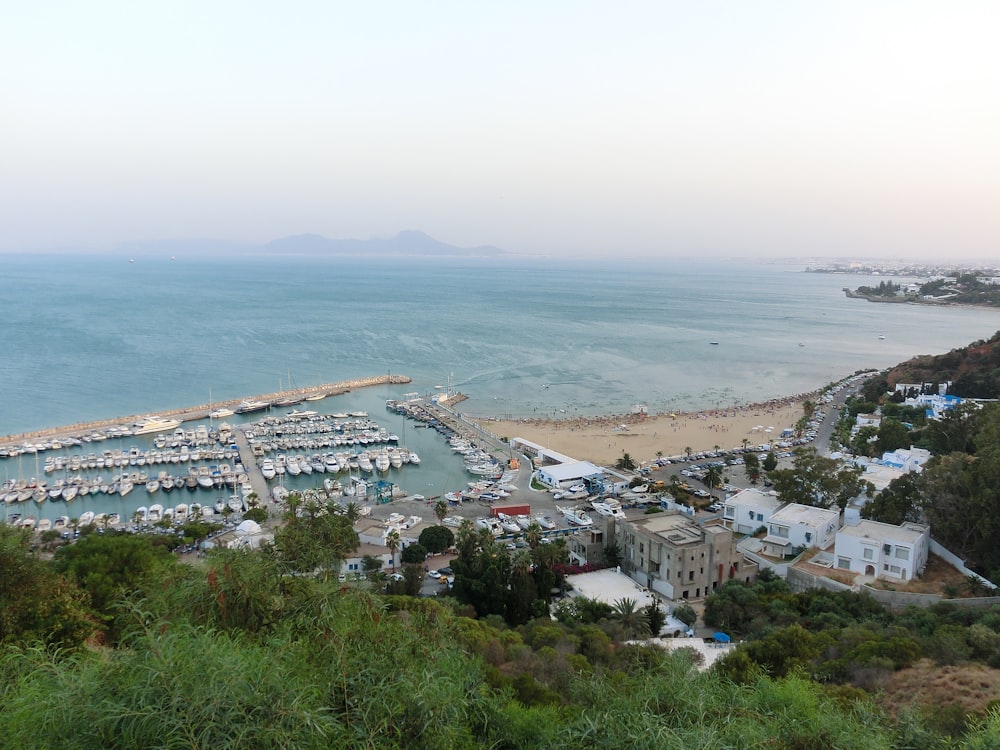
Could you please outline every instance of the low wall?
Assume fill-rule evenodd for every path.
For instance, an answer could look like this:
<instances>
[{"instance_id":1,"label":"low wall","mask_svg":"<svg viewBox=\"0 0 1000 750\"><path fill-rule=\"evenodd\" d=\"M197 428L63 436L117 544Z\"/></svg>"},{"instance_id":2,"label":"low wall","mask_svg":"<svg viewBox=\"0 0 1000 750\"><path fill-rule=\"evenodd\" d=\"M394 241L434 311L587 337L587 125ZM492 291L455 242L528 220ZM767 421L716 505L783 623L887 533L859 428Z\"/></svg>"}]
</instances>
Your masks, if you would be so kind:
<instances>
[{"instance_id":1,"label":"low wall","mask_svg":"<svg viewBox=\"0 0 1000 750\"><path fill-rule=\"evenodd\" d=\"M921 594L880 589L876 589L866 583L862 589L869 594L877 601L891 611L898 612L909 606L928 608L942 602L961 608L987 608L1000 604L1000 597L954 598L949 598L936 594Z\"/></svg>"},{"instance_id":2,"label":"low wall","mask_svg":"<svg viewBox=\"0 0 1000 750\"><path fill-rule=\"evenodd\" d=\"M787 571L786 580L793 593L800 593L810 589L823 589L836 592L844 592L853 590L852 586L844 584L833 579L820 576L790 566Z\"/></svg>"}]
</instances>

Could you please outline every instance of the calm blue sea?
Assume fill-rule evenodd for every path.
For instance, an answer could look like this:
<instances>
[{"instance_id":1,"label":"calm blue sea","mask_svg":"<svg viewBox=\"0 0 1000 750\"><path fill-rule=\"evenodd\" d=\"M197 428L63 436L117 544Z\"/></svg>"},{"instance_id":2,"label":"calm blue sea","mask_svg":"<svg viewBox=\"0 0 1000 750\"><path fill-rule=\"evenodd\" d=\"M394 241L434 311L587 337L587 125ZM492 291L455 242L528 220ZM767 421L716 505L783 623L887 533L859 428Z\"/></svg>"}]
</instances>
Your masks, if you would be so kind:
<instances>
[{"instance_id":1,"label":"calm blue sea","mask_svg":"<svg viewBox=\"0 0 1000 750\"><path fill-rule=\"evenodd\" d=\"M3 338L0 356L0 435L92 420L139 414L284 389L393 372L411 376L410 386L366 389L322 402L326 411L364 409L398 432L401 426L382 409L385 399L410 391L433 392L435 385L449 385L471 397L460 407L469 414L507 416L624 413L640 402L654 412L696 409L806 392L861 368L888 366L917 354L942 353L1000 330L1000 311L873 304L846 298L841 289L870 282L866 277L802 273L803 266L777 263L668 261L585 262L517 257L486 259L420 258L206 257L37 256L0 256ZM407 442L428 431L410 429Z\"/></svg>"}]
</instances>

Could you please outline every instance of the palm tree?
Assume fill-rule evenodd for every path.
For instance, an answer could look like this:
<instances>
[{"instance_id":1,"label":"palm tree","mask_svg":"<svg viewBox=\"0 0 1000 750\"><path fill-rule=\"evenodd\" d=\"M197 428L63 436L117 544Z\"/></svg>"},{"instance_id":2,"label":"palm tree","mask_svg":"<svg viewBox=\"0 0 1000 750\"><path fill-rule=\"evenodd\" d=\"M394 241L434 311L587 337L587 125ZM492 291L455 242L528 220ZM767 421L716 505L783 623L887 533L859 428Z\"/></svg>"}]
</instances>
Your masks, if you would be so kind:
<instances>
[{"instance_id":1,"label":"palm tree","mask_svg":"<svg viewBox=\"0 0 1000 750\"><path fill-rule=\"evenodd\" d=\"M345 506L343 512L344 514L352 525L361 517L361 509L358 503L352 501Z\"/></svg>"},{"instance_id":2,"label":"palm tree","mask_svg":"<svg viewBox=\"0 0 1000 750\"><path fill-rule=\"evenodd\" d=\"M524 536L529 548L533 550L538 547L543 537L542 527L536 522L532 521L525 532Z\"/></svg>"},{"instance_id":3,"label":"palm tree","mask_svg":"<svg viewBox=\"0 0 1000 750\"><path fill-rule=\"evenodd\" d=\"M624 470L634 470L636 467L636 463L629 453L625 452L616 462L616 468Z\"/></svg>"},{"instance_id":4,"label":"palm tree","mask_svg":"<svg viewBox=\"0 0 1000 750\"><path fill-rule=\"evenodd\" d=\"M748 447L750 442L748 438L744 437L741 442L744 450L745 452Z\"/></svg>"},{"instance_id":5,"label":"palm tree","mask_svg":"<svg viewBox=\"0 0 1000 750\"><path fill-rule=\"evenodd\" d=\"M389 548L391 554L392 568L393 572L395 572L396 565L395 560L396 551L398 550L401 543L399 532L397 530L393 529L386 534L385 541L386 546Z\"/></svg>"},{"instance_id":6,"label":"palm tree","mask_svg":"<svg viewBox=\"0 0 1000 750\"><path fill-rule=\"evenodd\" d=\"M448 512L448 504L443 500L439 499L434 506L434 512L436 517L438 518L439 524L442 523Z\"/></svg>"},{"instance_id":7,"label":"palm tree","mask_svg":"<svg viewBox=\"0 0 1000 750\"><path fill-rule=\"evenodd\" d=\"M692 447L688 446L684 448L684 450L687 457L689 459L692 453Z\"/></svg>"},{"instance_id":8,"label":"palm tree","mask_svg":"<svg viewBox=\"0 0 1000 750\"><path fill-rule=\"evenodd\" d=\"M617 621L626 637L641 635L644 636L649 635L650 631L648 614L643 610L639 608L637 600L629 598L622 598L614 602L612 618Z\"/></svg>"},{"instance_id":9,"label":"palm tree","mask_svg":"<svg viewBox=\"0 0 1000 750\"><path fill-rule=\"evenodd\" d=\"M722 472L720 468L715 466L710 466L706 473L705 480L704 480L708 487L714 498L714 490L721 484L722 476Z\"/></svg>"}]
</instances>

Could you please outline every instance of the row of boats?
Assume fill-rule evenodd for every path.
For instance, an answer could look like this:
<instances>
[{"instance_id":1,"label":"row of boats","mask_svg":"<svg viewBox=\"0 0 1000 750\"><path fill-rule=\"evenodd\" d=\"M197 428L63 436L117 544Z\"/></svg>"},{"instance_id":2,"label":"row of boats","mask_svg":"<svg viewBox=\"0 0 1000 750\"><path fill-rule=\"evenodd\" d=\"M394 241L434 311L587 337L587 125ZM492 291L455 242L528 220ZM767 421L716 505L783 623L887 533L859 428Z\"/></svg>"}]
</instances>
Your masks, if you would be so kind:
<instances>
[{"instance_id":1,"label":"row of boats","mask_svg":"<svg viewBox=\"0 0 1000 750\"><path fill-rule=\"evenodd\" d=\"M74 520L65 515L60 516L55 519L49 519L45 518L37 519L33 516L22 516L16 512L7 517L7 525L41 531L53 530L66 531L93 524L101 528L113 527L121 523L121 519L119 513L96 514L90 510L81 514L79 518Z\"/></svg>"},{"instance_id":2,"label":"row of boats","mask_svg":"<svg viewBox=\"0 0 1000 750\"><path fill-rule=\"evenodd\" d=\"M550 531L555 529L557 525L550 516L540 513L533 516L522 514L512 516L504 513L499 513L493 516L477 519L474 524L479 528L487 529L495 536L515 535L529 531L533 524L538 526L542 531ZM445 524L458 526L461 520L455 517L449 517L444 519Z\"/></svg>"},{"instance_id":3,"label":"row of boats","mask_svg":"<svg viewBox=\"0 0 1000 750\"><path fill-rule=\"evenodd\" d=\"M399 469L408 464L417 465L422 461L417 453L404 448L384 447L376 450L360 450L349 453L345 451L330 452L311 456L279 453L273 458L262 458L258 463L262 476L269 480L285 474L296 476L301 474L310 475L314 473L340 473L352 471L358 471L369 474L387 472L390 468Z\"/></svg>"},{"instance_id":4,"label":"row of boats","mask_svg":"<svg viewBox=\"0 0 1000 750\"><path fill-rule=\"evenodd\" d=\"M398 436L379 426L377 422L366 419L341 420L329 415L316 415L307 419L296 419L289 415L281 419L271 419L254 423L246 429L246 436L252 447L264 452L299 450L323 450L331 448L360 448L384 445L397 445L401 442Z\"/></svg>"},{"instance_id":5,"label":"row of boats","mask_svg":"<svg viewBox=\"0 0 1000 750\"><path fill-rule=\"evenodd\" d=\"M235 445L197 448L190 448L185 445L177 449L153 449L145 450L134 446L127 449L107 449L100 453L60 455L46 457L43 468L45 475L60 472L80 472L95 470L175 464L188 464L203 461L232 461L238 459L239 451Z\"/></svg>"},{"instance_id":6,"label":"row of boats","mask_svg":"<svg viewBox=\"0 0 1000 750\"><path fill-rule=\"evenodd\" d=\"M224 487L235 488L249 485L249 479L242 464L237 461L234 465L224 462L218 464L190 466L184 474L174 475L162 470L153 476L141 471L123 472L106 479L100 476L92 477L79 475L57 480L53 482L31 480L7 480L0 487L0 500L7 504L13 504L33 501L39 504L48 501L64 501L68 503L79 497L98 494L125 497L137 488L151 494L161 491L168 493L176 489L186 489L192 491L199 489L213 490Z\"/></svg>"}]
</instances>

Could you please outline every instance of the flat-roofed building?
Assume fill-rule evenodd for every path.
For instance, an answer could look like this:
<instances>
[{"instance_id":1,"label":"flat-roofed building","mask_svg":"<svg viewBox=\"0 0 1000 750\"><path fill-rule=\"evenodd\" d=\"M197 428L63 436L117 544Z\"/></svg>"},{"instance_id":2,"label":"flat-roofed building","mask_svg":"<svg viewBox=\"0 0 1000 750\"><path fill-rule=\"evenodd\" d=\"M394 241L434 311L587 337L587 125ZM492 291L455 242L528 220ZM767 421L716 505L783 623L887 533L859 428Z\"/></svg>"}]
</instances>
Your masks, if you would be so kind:
<instances>
[{"instance_id":1,"label":"flat-roofed building","mask_svg":"<svg viewBox=\"0 0 1000 750\"><path fill-rule=\"evenodd\" d=\"M756 579L758 570L756 564L745 560L737 548L733 532L720 523L701 524L684 514L673 511L630 520L614 520L609 524L608 538L614 537L622 556L622 569L637 582L671 599L697 599L706 596L732 578L748 582Z\"/></svg>"},{"instance_id":2,"label":"flat-roofed building","mask_svg":"<svg viewBox=\"0 0 1000 750\"><path fill-rule=\"evenodd\" d=\"M788 503L773 514L767 525L767 533L762 541L764 554L782 558L793 556L797 549L812 548L825 549L835 542L836 534L840 526L840 511L792 503Z\"/></svg>"},{"instance_id":3,"label":"flat-roofed building","mask_svg":"<svg viewBox=\"0 0 1000 750\"><path fill-rule=\"evenodd\" d=\"M778 498L776 493L764 492L755 488L747 488L730 497L725 501L723 509L723 521L738 534L752 534L762 527L766 527L773 513L777 511L783 504Z\"/></svg>"},{"instance_id":4,"label":"flat-roofed building","mask_svg":"<svg viewBox=\"0 0 1000 750\"><path fill-rule=\"evenodd\" d=\"M562 463L538 468L537 475L539 481L552 488L557 488L567 484L571 484L592 477L598 476L603 473L601 468L587 461L576 461L569 463Z\"/></svg>"},{"instance_id":5,"label":"flat-roofed building","mask_svg":"<svg viewBox=\"0 0 1000 750\"><path fill-rule=\"evenodd\" d=\"M922 574L929 555L930 537L929 525L907 522L899 526L863 519L857 525L844 527L836 534L835 551L836 567L871 577L901 581L908 581Z\"/></svg>"}]
</instances>

